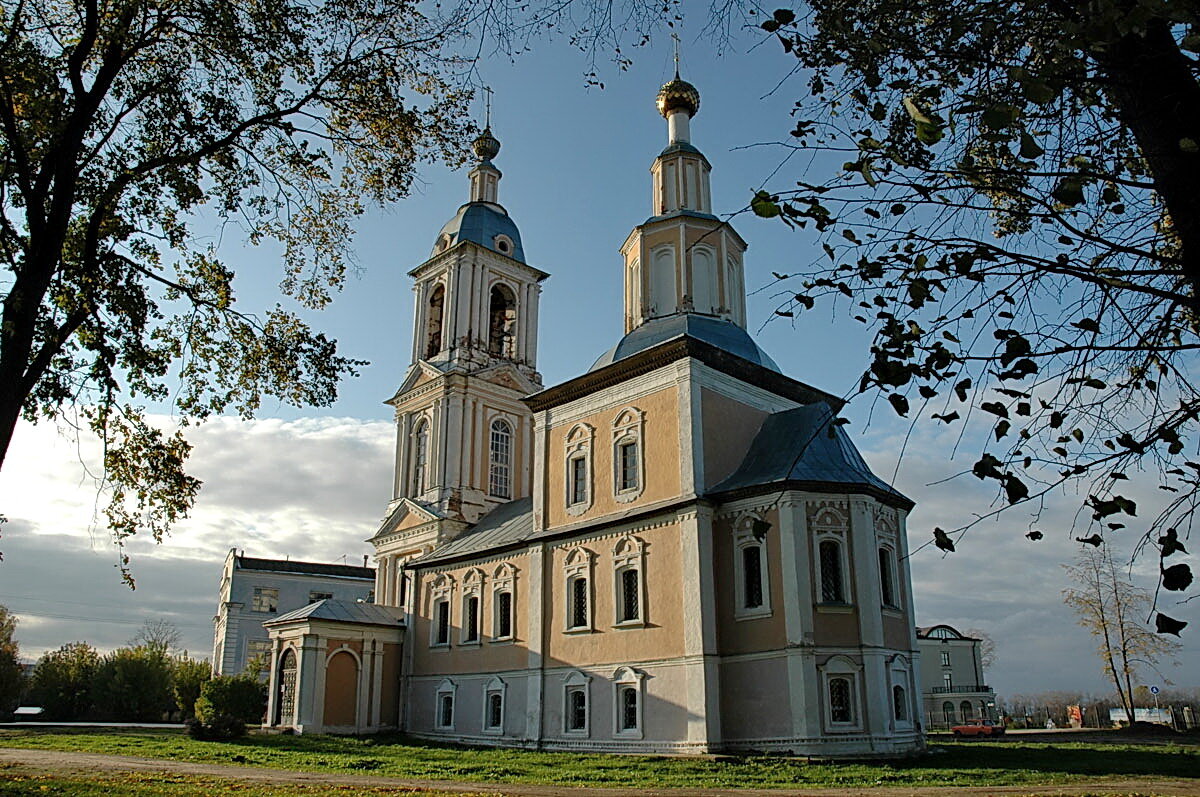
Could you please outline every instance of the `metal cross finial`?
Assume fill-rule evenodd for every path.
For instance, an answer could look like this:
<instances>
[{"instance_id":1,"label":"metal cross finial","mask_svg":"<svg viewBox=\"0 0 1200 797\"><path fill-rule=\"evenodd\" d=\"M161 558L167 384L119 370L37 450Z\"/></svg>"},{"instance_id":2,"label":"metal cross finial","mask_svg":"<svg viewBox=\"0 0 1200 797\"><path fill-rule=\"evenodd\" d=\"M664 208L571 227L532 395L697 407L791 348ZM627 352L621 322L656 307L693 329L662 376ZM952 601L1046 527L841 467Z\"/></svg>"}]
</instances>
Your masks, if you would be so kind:
<instances>
[{"instance_id":1,"label":"metal cross finial","mask_svg":"<svg viewBox=\"0 0 1200 797\"><path fill-rule=\"evenodd\" d=\"M676 80L680 78L679 70L680 58L679 52L680 38L678 33L672 33L671 37L674 43L674 53L675 75Z\"/></svg>"},{"instance_id":2,"label":"metal cross finial","mask_svg":"<svg viewBox=\"0 0 1200 797\"><path fill-rule=\"evenodd\" d=\"M484 87L483 90L486 94L485 113L485 129L490 129L491 102L493 90L489 87Z\"/></svg>"}]
</instances>

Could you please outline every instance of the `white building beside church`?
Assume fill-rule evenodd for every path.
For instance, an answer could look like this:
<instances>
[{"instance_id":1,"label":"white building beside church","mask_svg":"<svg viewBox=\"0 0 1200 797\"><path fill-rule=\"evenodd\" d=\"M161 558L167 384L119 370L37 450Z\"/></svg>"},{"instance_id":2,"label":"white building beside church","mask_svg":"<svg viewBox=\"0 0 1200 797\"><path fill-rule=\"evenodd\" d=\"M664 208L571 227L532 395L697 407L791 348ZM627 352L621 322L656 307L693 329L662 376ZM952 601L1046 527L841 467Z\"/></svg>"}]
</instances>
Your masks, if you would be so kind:
<instances>
[{"instance_id":1,"label":"white building beside church","mask_svg":"<svg viewBox=\"0 0 1200 797\"><path fill-rule=\"evenodd\" d=\"M402 729L411 735L476 744L621 752L705 752L748 749L836 756L906 754L922 748L921 703L905 525L912 502L873 475L835 419L842 400L783 374L746 332L744 239L712 213L708 159L690 142L690 122L699 109L699 92L677 76L657 94L658 109L668 122L668 144L652 164L654 207L622 244L626 335L579 377L546 389L536 369L539 287L549 274L525 262L519 230L498 201L497 141L488 129L473 143L480 162L470 171L470 199L437 235L431 257L411 271L416 293L413 363L393 398L397 433L394 497L375 536L377 578L374 607L322 601L266 623L272 638L270 724L303 732Z\"/></svg>"}]
</instances>

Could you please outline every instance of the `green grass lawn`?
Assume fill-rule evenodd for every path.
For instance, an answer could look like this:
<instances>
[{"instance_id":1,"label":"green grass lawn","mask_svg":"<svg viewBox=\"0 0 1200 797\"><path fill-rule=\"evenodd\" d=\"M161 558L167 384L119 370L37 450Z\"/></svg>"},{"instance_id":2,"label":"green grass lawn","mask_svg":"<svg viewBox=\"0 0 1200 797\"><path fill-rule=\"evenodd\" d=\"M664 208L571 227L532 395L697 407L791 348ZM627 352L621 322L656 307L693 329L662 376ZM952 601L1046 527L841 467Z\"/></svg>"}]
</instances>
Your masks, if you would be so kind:
<instances>
[{"instance_id":1,"label":"green grass lawn","mask_svg":"<svg viewBox=\"0 0 1200 797\"><path fill-rule=\"evenodd\" d=\"M21 797L55 795L70 795L74 797L106 797L117 794L139 797L205 797L209 795L235 792L243 797L372 797L376 795L410 795L414 793L411 789L379 787L325 786L306 784L271 785L267 784L248 784L232 780L199 776L181 776L158 773L134 773L75 775L33 775L12 773L0 766L0 795L7 797ZM449 794L445 792L420 791L428 797ZM455 797L464 797L462 793L455 792Z\"/></svg>"},{"instance_id":2,"label":"green grass lawn","mask_svg":"<svg viewBox=\"0 0 1200 797\"><path fill-rule=\"evenodd\" d=\"M399 736L354 737L254 735L234 743L198 742L177 731L85 731L0 729L0 747L61 750L141 756L171 760L263 767L315 772L372 774L416 779L588 786L729 787L806 787L1047 785L1092 780L1144 778L1200 778L1200 746L1177 744L1150 745L1090 743L1041 744L1021 741L936 743L927 756L891 762L810 763L781 757L701 758L560 753L470 748L419 742Z\"/></svg>"}]
</instances>

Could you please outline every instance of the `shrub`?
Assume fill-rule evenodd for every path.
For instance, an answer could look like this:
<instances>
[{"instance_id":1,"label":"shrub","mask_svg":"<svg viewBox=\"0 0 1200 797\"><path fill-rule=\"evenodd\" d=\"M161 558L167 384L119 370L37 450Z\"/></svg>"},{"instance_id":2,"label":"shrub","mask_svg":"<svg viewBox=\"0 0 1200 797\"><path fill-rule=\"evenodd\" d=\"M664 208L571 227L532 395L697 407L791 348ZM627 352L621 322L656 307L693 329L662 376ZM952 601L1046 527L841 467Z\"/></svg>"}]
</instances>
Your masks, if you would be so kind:
<instances>
[{"instance_id":1,"label":"shrub","mask_svg":"<svg viewBox=\"0 0 1200 797\"><path fill-rule=\"evenodd\" d=\"M67 643L57 650L48 652L39 659L33 675L33 697L45 710L45 718L49 720L73 720L81 717L90 710L92 703L92 691L93 681L100 662L100 656L96 650L84 642Z\"/></svg>"},{"instance_id":2,"label":"shrub","mask_svg":"<svg viewBox=\"0 0 1200 797\"><path fill-rule=\"evenodd\" d=\"M260 723L265 712L267 693L267 687L256 679L242 675L237 676L218 676L209 680L202 686L199 697L195 703L195 717L203 723L212 723L222 715L228 715L250 723Z\"/></svg>"},{"instance_id":3,"label":"shrub","mask_svg":"<svg viewBox=\"0 0 1200 797\"><path fill-rule=\"evenodd\" d=\"M172 689L175 702L184 720L195 717L195 704L201 693L203 685L211 679L211 665L207 662L184 657L174 659L172 665Z\"/></svg>"},{"instance_id":4,"label":"shrub","mask_svg":"<svg viewBox=\"0 0 1200 797\"><path fill-rule=\"evenodd\" d=\"M103 716L122 721L141 722L161 720L163 713L170 709L171 693L171 663L165 652L158 647L140 646L119 649L104 657L97 668L93 689L94 705Z\"/></svg>"},{"instance_id":5,"label":"shrub","mask_svg":"<svg viewBox=\"0 0 1200 797\"><path fill-rule=\"evenodd\" d=\"M246 733L246 724L240 719L226 714L217 716L210 722L203 722L197 719L189 719L186 724L188 733L192 738L203 741L224 741L243 737Z\"/></svg>"}]
</instances>

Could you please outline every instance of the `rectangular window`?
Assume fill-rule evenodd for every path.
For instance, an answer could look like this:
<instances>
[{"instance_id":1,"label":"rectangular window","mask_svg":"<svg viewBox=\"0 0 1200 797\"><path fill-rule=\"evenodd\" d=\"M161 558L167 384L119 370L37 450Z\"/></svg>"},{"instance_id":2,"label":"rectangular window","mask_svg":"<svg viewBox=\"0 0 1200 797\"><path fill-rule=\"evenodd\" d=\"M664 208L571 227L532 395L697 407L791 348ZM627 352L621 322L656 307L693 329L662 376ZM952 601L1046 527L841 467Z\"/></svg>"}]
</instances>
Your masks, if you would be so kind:
<instances>
[{"instance_id":1,"label":"rectangular window","mask_svg":"<svg viewBox=\"0 0 1200 797\"><path fill-rule=\"evenodd\" d=\"M588 583L585 577L576 577L570 581L571 603L571 628L585 628L589 626L588 617Z\"/></svg>"},{"instance_id":2,"label":"rectangular window","mask_svg":"<svg viewBox=\"0 0 1200 797\"><path fill-rule=\"evenodd\" d=\"M401 573L399 576L398 599L398 603L401 607L406 603L407 591L409 577Z\"/></svg>"},{"instance_id":3,"label":"rectangular window","mask_svg":"<svg viewBox=\"0 0 1200 797\"><path fill-rule=\"evenodd\" d=\"M763 591L761 565L761 548L757 545L748 545L742 549L744 590L744 608L750 609L763 607Z\"/></svg>"},{"instance_id":4,"label":"rectangular window","mask_svg":"<svg viewBox=\"0 0 1200 797\"><path fill-rule=\"evenodd\" d=\"M944 672L942 676L944 689L947 691L952 691L952 674L949 672Z\"/></svg>"},{"instance_id":5,"label":"rectangular window","mask_svg":"<svg viewBox=\"0 0 1200 797\"><path fill-rule=\"evenodd\" d=\"M587 702L586 693L583 688L575 688L568 691L568 731L585 731L587 726Z\"/></svg>"},{"instance_id":6,"label":"rectangular window","mask_svg":"<svg viewBox=\"0 0 1200 797\"><path fill-rule=\"evenodd\" d=\"M637 569L631 567L621 571L620 575L621 583L621 605L620 622L636 621L640 619L639 606L639 573Z\"/></svg>"},{"instance_id":7,"label":"rectangular window","mask_svg":"<svg viewBox=\"0 0 1200 797\"><path fill-rule=\"evenodd\" d=\"M453 705L454 699L452 694L441 694L439 701L439 726L443 728L450 728L453 724Z\"/></svg>"},{"instance_id":8,"label":"rectangular window","mask_svg":"<svg viewBox=\"0 0 1200 797\"><path fill-rule=\"evenodd\" d=\"M884 606L892 607L896 606L891 553L887 548L880 548L878 554L882 602Z\"/></svg>"},{"instance_id":9,"label":"rectangular window","mask_svg":"<svg viewBox=\"0 0 1200 797\"><path fill-rule=\"evenodd\" d=\"M435 640L435 644L441 645L445 645L449 643L449 601L441 600L436 603L435 610L436 633Z\"/></svg>"},{"instance_id":10,"label":"rectangular window","mask_svg":"<svg viewBox=\"0 0 1200 797\"><path fill-rule=\"evenodd\" d=\"M309 596L309 603L315 603L319 601L333 598L333 593L317 591L310 591Z\"/></svg>"},{"instance_id":11,"label":"rectangular window","mask_svg":"<svg viewBox=\"0 0 1200 797\"><path fill-rule=\"evenodd\" d=\"M940 656L941 666L950 666L950 655L948 651L941 651Z\"/></svg>"},{"instance_id":12,"label":"rectangular window","mask_svg":"<svg viewBox=\"0 0 1200 797\"><path fill-rule=\"evenodd\" d=\"M252 610L258 612L268 612L272 613L277 612L278 608L279 589L275 588L254 587L253 591L252 606Z\"/></svg>"},{"instance_id":13,"label":"rectangular window","mask_svg":"<svg viewBox=\"0 0 1200 797\"><path fill-rule=\"evenodd\" d=\"M570 461L571 484L570 489L570 504L586 503L587 498L587 463L585 457L579 456Z\"/></svg>"},{"instance_id":14,"label":"rectangular window","mask_svg":"<svg viewBox=\"0 0 1200 797\"><path fill-rule=\"evenodd\" d=\"M502 727L503 719L503 695L497 692L493 692L488 695L488 722L487 727L493 729L498 729Z\"/></svg>"},{"instance_id":15,"label":"rectangular window","mask_svg":"<svg viewBox=\"0 0 1200 797\"><path fill-rule=\"evenodd\" d=\"M621 718L620 729L623 731L638 730L638 691L636 687L623 687L621 690Z\"/></svg>"},{"instance_id":16,"label":"rectangular window","mask_svg":"<svg viewBox=\"0 0 1200 797\"><path fill-rule=\"evenodd\" d=\"M496 627L495 636L499 638L507 638L512 636L512 593L507 591L496 593L497 608Z\"/></svg>"},{"instance_id":17,"label":"rectangular window","mask_svg":"<svg viewBox=\"0 0 1200 797\"><path fill-rule=\"evenodd\" d=\"M468 642L475 642L479 640L479 599L476 595L467 598L465 605L464 632L464 640Z\"/></svg>"},{"instance_id":18,"label":"rectangular window","mask_svg":"<svg viewBox=\"0 0 1200 797\"><path fill-rule=\"evenodd\" d=\"M821 601L827 603L844 603L844 598L842 579L841 556L839 543L833 540L823 540L819 546L819 553L821 580Z\"/></svg>"},{"instance_id":19,"label":"rectangular window","mask_svg":"<svg viewBox=\"0 0 1200 797\"><path fill-rule=\"evenodd\" d=\"M852 698L850 681L846 678L832 678L829 683L830 717L833 723L853 723Z\"/></svg>"},{"instance_id":20,"label":"rectangular window","mask_svg":"<svg viewBox=\"0 0 1200 797\"><path fill-rule=\"evenodd\" d=\"M619 487L621 491L638 489L638 447L636 442L628 442L619 445Z\"/></svg>"}]
</instances>

